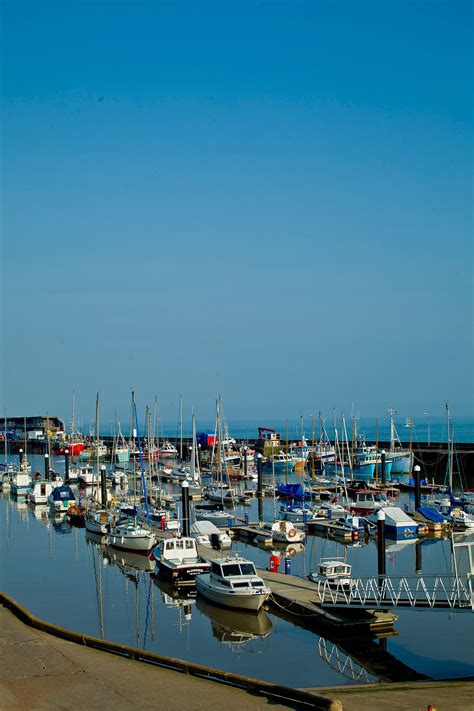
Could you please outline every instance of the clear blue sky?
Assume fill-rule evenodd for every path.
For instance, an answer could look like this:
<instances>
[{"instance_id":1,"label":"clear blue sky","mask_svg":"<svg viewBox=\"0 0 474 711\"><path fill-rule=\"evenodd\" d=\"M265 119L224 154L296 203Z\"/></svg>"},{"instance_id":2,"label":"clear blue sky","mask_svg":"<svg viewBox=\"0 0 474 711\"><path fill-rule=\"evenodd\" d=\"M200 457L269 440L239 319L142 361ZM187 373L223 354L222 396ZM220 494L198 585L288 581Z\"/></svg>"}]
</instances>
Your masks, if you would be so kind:
<instances>
[{"instance_id":1,"label":"clear blue sky","mask_svg":"<svg viewBox=\"0 0 474 711\"><path fill-rule=\"evenodd\" d=\"M472 209L472 3L459 1L177 2L13 1L2 4L3 135L2 154L2 402L11 414L46 412L68 416L73 388L85 417L93 415L95 392L100 389L105 417L128 413L130 387L135 386L141 408L158 393L164 419L175 420L178 394L204 418L213 413L215 394L222 392L228 417L295 417L320 410L357 408L363 415L381 414L390 404L404 414L442 412L445 398L458 415L473 414Z\"/></svg>"}]
</instances>

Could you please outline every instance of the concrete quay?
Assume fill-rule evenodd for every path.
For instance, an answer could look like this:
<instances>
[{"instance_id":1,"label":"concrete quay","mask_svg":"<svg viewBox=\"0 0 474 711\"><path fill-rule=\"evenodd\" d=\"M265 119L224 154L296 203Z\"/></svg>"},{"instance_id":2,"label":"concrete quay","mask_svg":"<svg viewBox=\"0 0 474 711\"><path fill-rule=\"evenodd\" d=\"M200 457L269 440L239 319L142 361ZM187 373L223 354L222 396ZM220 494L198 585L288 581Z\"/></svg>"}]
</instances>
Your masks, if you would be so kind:
<instances>
[{"instance_id":1,"label":"concrete quay","mask_svg":"<svg viewBox=\"0 0 474 711\"><path fill-rule=\"evenodd\" d=\"M79 708L86 708L90 711L131 711L144 710L182 711L186 709L201 711L231 711L275 709L321 708L320 704L311 705L289 700L281 700L264 692L248 691L234 686L180 673L174 670L142 663L80 645L38 630L26 625L4 607L0 606L0 711L45 711L51 709L75 711ZM323 705L330 711L342 711L341 704L328 701Z\"/></svg>"}]
</instances>

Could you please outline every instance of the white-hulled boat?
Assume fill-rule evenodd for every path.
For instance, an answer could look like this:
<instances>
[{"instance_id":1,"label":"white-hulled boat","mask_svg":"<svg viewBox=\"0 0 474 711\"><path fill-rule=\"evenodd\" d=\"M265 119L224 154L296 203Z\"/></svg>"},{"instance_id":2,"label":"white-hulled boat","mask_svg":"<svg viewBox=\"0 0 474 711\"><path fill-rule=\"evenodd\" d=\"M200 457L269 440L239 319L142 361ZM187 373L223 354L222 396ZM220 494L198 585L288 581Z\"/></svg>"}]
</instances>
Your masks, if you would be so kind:
<instances>
[{"instance_id":1,"label":"white-hulled boat","mask_svg":"<svg viewBox=\"0 0 474 711\"><path fill-rule=\"evenodd\" d=\"M103 535L105 535L113 521L113 514L105 509L89 509L86 514L85 519L85 524L86 530L92 533Z\"/></svg>"},{"instance_id":2,"label":"white-hulled boat","mask_svg":"<svg viewBox=\"0 0 474 711\"><path fill-rule=\"evenodd\" d=\"M266 586L262 578L257 575L254 563L242 557L236 557L230 556L211 563L211 573L196 576L196 585L198 592L211 601L224 606L257 612L260 609L271 593L270 588Z\"/></svg>"},{"instance_id":3,"label":"white-hulled boat","mask_svg":"<svg viewBox=\"0 0 474 711\"><path fill-rule=\"evenodd\" d=\"M195 584L196 575L210 571L210 564L202 559L198 554L196 540L190 537L178 537L164 540L153 551L151 555L157 562L159 572L162 577L170 581L177 586L190 586Z\"/></svg>"},{"instance_id":4,"label":"white-hulled boat","mask_svg":"<svg viewBox=\"0 0 474 711\"><path fill-rule=\"evenodd\" d=\"M287 543L294 542L303 542L305 539L305 533L294 526L292 522L284 520L279 521L264 523L262 529L269 532L271 534L274 541Z\"/></svg>"},{"instance_id":5,"label":"white-hulled boat","mask_svg":"<svg viewBox=\"0 0 474 711\"><path fill-rule=\"evenodd\" d=\"M309 580L316 583L320 586L331 589L349 590L355 585L351 575L352 566L341 559L320 558L319 570L311 572L308 576Z\"/></svg>"},{"instance_id":6,"label":"white-hulled boat","mask_svg":"<svg viewBox=\"0 0 474 711\"><path fill-rule=\"evenodd\" d=\"M176 448L169 440L165 440L159 447L158 454L159 458L172 458L177 456L178 452Z\"/></svg>"},{"instance_id":7,"label":"white-hulled boat","mask_svg":"<svg viewBox=\"0 0 474 711\"><path fill-rule=\"evenodd\" d=\"M32 483L32 487L30 490L28 498L30 503L34 505L43 505L48 503L48 498L52 492L53 486L50 481L44 480L37 480Z\"/></svg>"},{"instance_id":8,"label":"white-hulled boat","mask_svg":"<svg viewBox=\"0 0 474 711\"><path fill-rule=\"evenodd\" d=\"M208 497L211 501L228 503L232 504L234 500L234 495L232 491L229 486L223 483L217 483L208 487L207 494Z\"/></svg>"},{"instance_id":9,"label":"white-hulled boat","mask_svg":"<svg viewBox=\"0 0 474 711\"><path fill-rule=\"evenodd\" d=\"M90 465L84 465L86 466L81 466L79 471L78 478L79 482L87 486L91 486L97 483L97 478L94 473L94 468Z\"/></svg>"},{"instance_id":10,"label":"white-hulled boat","mask_svg":"<svg viewBox=\"0 0 474 711\"><path fill-rule=\"evenodd\" d=\"M156 538L148 528L141 527L131 520L124 520L111 527L110 532L107 537L108 544L120 549L134 552L147 554L156 544Z\"/></svg>"},{"instance_id":11,"label":"white-hulled boat","mask_svg":"<svg viewBox=\"0 0 474 711\"><path fill-rule=\"evenodd\" d=\"M207 520L201 520L192 524L190 532L192 537L196 539L197 543L206 547L222 550L226 550L231 548L232 541L229 535L224 531L219 530L215 524Z\"/></svg>"},{"instance_id":12,"label":"white-hulled boat","mask_svg":"<svg viewBox=\"0 0 474 711\"><path fill-rule=\"evenodd\" d=\"M31 484L31 479L28 473L24 472L17 472L12 475L11 484L11 493L15 496L19 497L24 496L29 492Z\"/></svg>"}]
</instances>

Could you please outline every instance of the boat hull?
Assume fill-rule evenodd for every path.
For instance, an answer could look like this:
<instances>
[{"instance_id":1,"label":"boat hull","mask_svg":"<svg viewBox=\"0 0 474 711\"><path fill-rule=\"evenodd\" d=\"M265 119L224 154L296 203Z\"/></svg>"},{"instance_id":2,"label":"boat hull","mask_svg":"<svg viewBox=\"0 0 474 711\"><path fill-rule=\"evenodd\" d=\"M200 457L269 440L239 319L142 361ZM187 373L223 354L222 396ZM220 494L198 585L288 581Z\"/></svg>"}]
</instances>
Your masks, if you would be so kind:
<instances>
[{"instance_id":1,"label":"boat hull","mask_svg":"<svg viewBox=\"0 0 474 711\"><path fill-rule=\"evenodd\" d=\"M185 586L183 587L195 586L196 582L196 576L209 572L210 564L204 562L200 563L198 562L191 564L174 567L170 567L158 559L157 564L159 573L162 578L171 582L177 587Z\"/></svg>"},{"instance_id":2,"label":"boat hull","mask_svg":"<svg viewBox=\"0 0 474 711\"><path fill-rule=\"evenodd\" d=\"M209 575L196 576L196 587L198 592L210 601L222 606L234 609L240 609L255 612L259 611L268 597L267 593L254 592L250 595L246 594L239 594L236 590L232 593L225 593L218 590L208 583Z\"/></svg>"}]
</instances>

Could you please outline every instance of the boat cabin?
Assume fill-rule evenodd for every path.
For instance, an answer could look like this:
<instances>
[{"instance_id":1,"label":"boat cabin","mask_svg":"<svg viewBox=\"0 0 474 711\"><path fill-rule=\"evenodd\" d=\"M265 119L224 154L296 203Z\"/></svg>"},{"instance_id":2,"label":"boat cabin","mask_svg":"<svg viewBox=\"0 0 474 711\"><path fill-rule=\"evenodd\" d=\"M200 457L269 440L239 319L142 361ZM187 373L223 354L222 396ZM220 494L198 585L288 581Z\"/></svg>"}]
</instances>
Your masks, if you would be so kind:
<instances>
[{"instance_id":1,"label":"boat cabin","mask_svg":"<svg viewBox=\"0 0 474 711\"><path fill-rule=\"evenodd\" d=\"M162 541L160 548L160 558L168 564L182 565L184 563L192 561L198 558L198 553L195 538L183 537L181 538L173 538Z\"/></svg>"},{"instance_id":2,"label":"boat cabin","mask_svg":"<svg viewBox=\"0 0 474 711\"><path fill-rule=\"evenodd\" d=\"M238 560L225 560L211 563L211 576L219 578L220 584L230 588L247 588L251 586L253 588L263 588L265 585L263 581L257 574L254 563L246 560Z\"/></svg>"},{"instance_id":3,"label":"boat cabin","mask_svg":"<svg viewBox=\"0 0 474 711\"><path fill-rule=\"evenodd\" d=\"M321 559L319 572L322 577L335 579L336 578L350 577L351 573L351 565L342 561L332 560L325 560Z\"/></svg>"}]
</instances>

